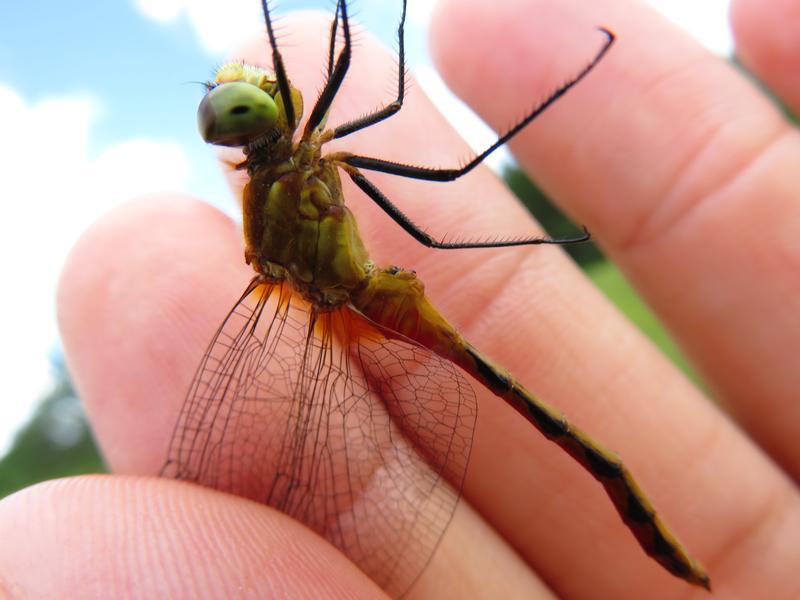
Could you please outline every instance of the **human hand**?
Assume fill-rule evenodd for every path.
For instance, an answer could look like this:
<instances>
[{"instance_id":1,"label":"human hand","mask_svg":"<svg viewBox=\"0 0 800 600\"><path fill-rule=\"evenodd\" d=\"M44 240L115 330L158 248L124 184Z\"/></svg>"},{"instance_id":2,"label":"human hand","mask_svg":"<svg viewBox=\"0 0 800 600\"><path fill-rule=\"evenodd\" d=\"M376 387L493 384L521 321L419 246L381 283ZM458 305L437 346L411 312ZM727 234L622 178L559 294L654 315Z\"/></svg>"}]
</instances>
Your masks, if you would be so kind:
<instances>
[{"instance_id":1,"label":"human hand","mask_svg":"<svg viewBox=\"0 0 800 600\"><path fill-rule=\"evenodd\" d=\"M592 52L592 26L607 25L621 38L596 72L521 135L513 150L552 196L568 207L633 279L701 366L708 380L757 441L747 439L619 316L564 257L552 248L446 253L421 249L349 185L345 191L378 262L417 268L431 296L472 342L580 425L621 453L673 528L708 569L717 592L749 597L791 597L799 549L796 479L800 458L791 442L800 420L791 418L798 379L791 360L800 346L790 265L799 252L791 245L799 214L793 204L796 134L742 77L641 8L618 2L508 2L497 5L449 0L441 8L434 51L453 84L499 130L560 79L541 84L536 60L585 34L586 49L571 49L555 68L559 78ZM8 534L0 562L28 594L175 596L366 597L380 592L328 545L279 513L237 498L165 480L117 476L80 478L37 486L2 503L0 529ZM60 296L62 329L71 369L109 463L117 473L148 475L158 472L177 412L204 346L251 274L241 260L240 232L212 209L182 198L141 200L111 214L85 236L66 266ZM688 589L643 555L596 483L495 398L484 394L462 504L412 596L449 597L677 597ZM433 232L527 234L532 225L494 176L484 170L446 187L375 176L381 188ZM346 140L341 147L377 156L448 165L466 149L419 93L411 95L400 117ZM374 104L373 79L391 81L391 62L366 41L359 46L341 112L362 112ZM320 21L314 31L293 34L285 52L294 83L309 94L323 53ZM256 63L269 56L261 39L246 54ZM761 445L781 467L765 459Z\"/></svg>"}]
</instances>

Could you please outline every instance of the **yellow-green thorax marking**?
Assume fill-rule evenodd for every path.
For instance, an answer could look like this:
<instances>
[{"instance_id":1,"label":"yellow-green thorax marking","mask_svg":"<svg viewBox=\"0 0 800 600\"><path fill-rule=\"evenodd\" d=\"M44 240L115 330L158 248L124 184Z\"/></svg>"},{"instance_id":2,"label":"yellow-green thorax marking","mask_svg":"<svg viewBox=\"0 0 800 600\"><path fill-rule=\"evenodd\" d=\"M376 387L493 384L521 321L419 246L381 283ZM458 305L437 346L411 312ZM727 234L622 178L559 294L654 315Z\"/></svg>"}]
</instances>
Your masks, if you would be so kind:
<instances>
[{"instance_id":1,"label":"yellow-green thorax marking","mask_svg":"<svg viewBox=\"0 0 800 600\"><path fill-rule=\"evenodd\" d=\"M263 70L233 62L220 68L198 110L199 127L206 142L226 146L245 146L246 159L240 167L246 167L250 176L243 197L245 256L260 278L271 281L286 280L319 311L331 311L350 305L382 329L386 336L410 339L460 366L500 398L506 401L551 440L558 444L601 482L624 521L646 552L677 576L707 588L710 582L702 566L692 559L664 523L618 456L569 423L564 415L538 399L466 341L426 298L423 285L413 272L393 267L375 268L360 237L355 219L344 203L338 169L357 174L356 168L338 160L343 154L322 157L321 147L334 136L324 129L324 119L317 129L305 131L297 143L293 143L296 127L289 124L275 77ZM304 104L299 90L289 87L297 123Z\"/></svg>"}]
</instances>

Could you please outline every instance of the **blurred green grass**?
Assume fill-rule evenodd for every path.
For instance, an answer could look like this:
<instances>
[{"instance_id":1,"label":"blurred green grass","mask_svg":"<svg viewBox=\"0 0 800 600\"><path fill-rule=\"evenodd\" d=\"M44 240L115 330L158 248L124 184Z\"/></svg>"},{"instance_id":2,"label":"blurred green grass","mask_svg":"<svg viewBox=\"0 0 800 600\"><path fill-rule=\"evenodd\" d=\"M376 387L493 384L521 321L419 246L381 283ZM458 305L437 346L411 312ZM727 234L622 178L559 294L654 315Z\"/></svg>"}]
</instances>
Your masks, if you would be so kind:
<instances>
[{"instance_id":1,"label":"blurred green grass","mask_svg":"<svg viewBox=\"0 0 800 600\"><path fill-rule=\"evenodd\" d=\"M595 284L630 321L638 328L677 366L696 384L700 385L700 379L662 324L616 266L606 261L600 261L585 266L584 271Z\"/></svg>"},{"instance_id":2,"label":"blurred green grass","mask_svg":"<svg viewBox=\"0 0 800 600\"><path fill-rule=\"evenodd\" d=\"M658 319L622 274L613 264L606 260L599 247L590 242L562 247L616 306L648 337L660 348L662 352L696 383L700 385L700 380ZM530 177L516 165L512 164L503 167L502 176L511 190L544 228L553 239L571 238L580 234L582 229L576 225L556 206L549 199Z\"/></svg>"},{"instance_id":3,"label":"blurred green grass","mask_svg":"<svg viewBox=\"0 0 800 600\"><path fill-rule=\"evenodd\" d=\"M43 398L28 423L24 425L16 435L9 451L0 460L0 498L41 481L78 474L102 472L106 470L92 435L81 404L75 393L63 361L57 359L53 365L57 382L52 391Z\"/></svg>"}]
</instances>

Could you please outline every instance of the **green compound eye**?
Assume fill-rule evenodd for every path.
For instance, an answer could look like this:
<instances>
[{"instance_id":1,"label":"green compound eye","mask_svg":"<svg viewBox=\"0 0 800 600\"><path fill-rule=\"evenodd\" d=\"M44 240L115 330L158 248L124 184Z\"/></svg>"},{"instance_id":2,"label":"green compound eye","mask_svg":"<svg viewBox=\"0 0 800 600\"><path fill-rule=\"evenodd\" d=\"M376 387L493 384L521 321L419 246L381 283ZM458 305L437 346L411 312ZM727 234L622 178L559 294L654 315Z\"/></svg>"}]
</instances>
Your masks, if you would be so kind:
<instances>
[{"instance_id":1,"label":"green compound eye","mask_svg":"<svg viewBox=\"0 0 800 600\"><path fill-rule=\"evenodd\" d=\"M278 117L278 109L272 97L266 92L252 84L241 82L230 82L216 86L205 95L198 108L198 127L204 140L215 145L228 146L243 146L275 127Z\"/></svg>"}]
</instances>

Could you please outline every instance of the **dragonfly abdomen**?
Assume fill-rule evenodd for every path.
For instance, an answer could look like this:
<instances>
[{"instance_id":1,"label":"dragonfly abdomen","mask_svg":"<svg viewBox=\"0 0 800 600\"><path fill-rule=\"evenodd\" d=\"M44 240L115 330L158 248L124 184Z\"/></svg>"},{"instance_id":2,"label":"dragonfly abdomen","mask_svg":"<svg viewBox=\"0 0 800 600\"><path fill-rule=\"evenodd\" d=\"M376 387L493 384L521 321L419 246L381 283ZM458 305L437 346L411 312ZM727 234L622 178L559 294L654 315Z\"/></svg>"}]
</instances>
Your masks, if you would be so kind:
<instances>
[{"instance_id":1,"label":"dragonfly abdomen","mask_svg":"<svg viewBox=\"0 0 800 600\"><path fill-rule=\"evenodd\" d=\"M693 559L659 517L653 505L618 455L569 422L565 416L554 408L536 398L508 374L496 367L475 348L466 343L464 350L470 360L458 363L521 414L550 440L556 443L588 471L602 484L620 516L647 553L676 576L710 589L710 580L702 565Z\"/></svg>"},{"instance_id":2,"label":"dragonfly abdomen","mask_svg":"<svg viewBox=\"0 0 800 600\"><path fill-rule=\"evenodd\" d=\"M383 269L374 273L365 290L354 299L356 308L383 327L413 340L458 365L495 394L507 402L550 440L558 444L602 484L619 514L647 553L674 574L694 584L710 588L709 578L703 567L692 558L659 517L652 504L617 454L610 450L570 423L561 412L536 398L507 372L498 367L464 339L448 321L437 311L424 294L424 287L413 272L396 269Z\"/></svg>"}]
</instances>

